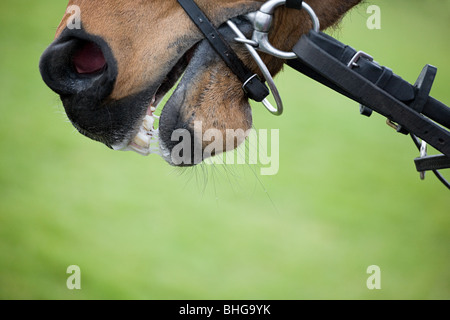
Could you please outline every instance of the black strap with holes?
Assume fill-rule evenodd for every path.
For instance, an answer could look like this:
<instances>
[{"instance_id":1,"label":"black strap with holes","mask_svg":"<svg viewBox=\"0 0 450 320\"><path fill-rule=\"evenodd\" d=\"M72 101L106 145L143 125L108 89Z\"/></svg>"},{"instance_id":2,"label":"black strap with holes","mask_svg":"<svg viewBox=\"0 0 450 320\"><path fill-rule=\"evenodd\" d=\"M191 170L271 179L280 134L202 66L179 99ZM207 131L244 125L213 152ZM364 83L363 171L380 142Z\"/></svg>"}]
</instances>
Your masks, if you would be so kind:
<instances>
[{"instance_id":1,"label":"black strap with holes","mask_svg":"<svg viewBox=\"0 0 450 320\"><path fill-rule=\"evenodd\" d=\"M303 36L293 49L299 59L287 61L289 65L298 71L375 111L395 122L408 133L412 133L426 141L450 158L450 132L444 128L450 128L450 108L438 101L428 96L430 85L423 85L428 82L434 79L431 75L427 81L422 81L421 85L414 86L393 73L390 69L380 66L366 55L362 55L351 68L348 65L358 52L354 49L321 32L310 31L310 33ZM425 66L423 74L433 74L431 66ZM432 121L436 121L439 125Z\"/></svg>"},{"instance_id":2,"label":"black strap with holes","mask_svg":"<svg viewBox=\"0 0 450 320\"><path fill-rule=\"evenodd\" d=\"M450 189L450 185L436 170L450 168L450 130L450 108L428 95L436 74L436 68L429 65L425 66L416 83L412 85L395 74L388 68L384 67L373 61L372 57L362 52L358 52L352 48L321 32L310 31L308 35L304 35L292 49L299 59L288 60L288 65L298 71L359 103L367 109L375 111L398 124L397 129L400 133L410 134L420 150L420 144L415 136L419 137L444 154L415 159L417 170L421 172L428 171L433 171L439 179Z\"/></svg>"},{"instance_id":3,"label":"black strap with holes","mask_svg":"<svg viewBox=\"0 0 450 320\"><path fill-rule=\"evenodd\" d=\"M450 168L450 158L444 155L431 155L433 156L429 156L415 159L415 162L417 171L421 172L426 171L432 171L437 170L446 169Z\"/></svg>"},{"instance_id":4,"label":"black strap with holes","mask_svg":"<svg viewBox=\"0 0 450 320\"><path fill-rule=\"evenodd\" d=\"M194 23L204 35L214 49L220 56L225 63L239 79L243 84L243 89L249 98L258 102L262 101L270 94L269 90L257 75L251 72L243 63L227 42L223 38L215 27L193 0L178 0L179 3L183 8Z\"/></svg>"}]
</instances>

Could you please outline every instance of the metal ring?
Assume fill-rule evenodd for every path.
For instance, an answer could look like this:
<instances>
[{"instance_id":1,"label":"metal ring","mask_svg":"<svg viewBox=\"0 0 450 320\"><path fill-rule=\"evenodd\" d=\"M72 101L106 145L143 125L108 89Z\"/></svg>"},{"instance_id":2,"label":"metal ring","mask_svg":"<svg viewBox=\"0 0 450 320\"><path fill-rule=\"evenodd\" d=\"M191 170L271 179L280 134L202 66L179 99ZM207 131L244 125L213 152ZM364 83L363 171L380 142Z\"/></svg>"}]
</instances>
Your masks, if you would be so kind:
<instances>
[{"instance_id":1,"label":"metal ring","mask_svg":"<svg viewBox=\"0 0 450 320\"><path fill-rule=\"evenodd\" d=\"M268 36L272 22L275 9L280 6L286 4L286 0L270 0L263 4L259 11L252 17L255 31L254 31L252 40L257 42L259 45L257 49L260 51L267 53L281 59L296 59L297 57L295 53L282 51L277 49L271 45ZM314 10L306 3L302 1L302 7L309 15L312 21L314 31L319 32L320 30L320 22Z\"/></svg>"},{"instance_id":2,"label":"metal ring","mask_svg":"<svg viewBox=\"0 0 450 320\"><path fill-rule=\"evenodd\" d=\"M244 43L247 49L257 64L266 80L268 85L277 104L277 108L273 107L269 101L265 98L262 102L268 111L274 115L280 116L283 112L283 105L281 97L277 88L274 82L272 75L254 47L245 40L247 40L245 36L236 25L230 20L228 20L227 23L234 33L238 36L239 42Z\"/></svg>"}]
</instances>

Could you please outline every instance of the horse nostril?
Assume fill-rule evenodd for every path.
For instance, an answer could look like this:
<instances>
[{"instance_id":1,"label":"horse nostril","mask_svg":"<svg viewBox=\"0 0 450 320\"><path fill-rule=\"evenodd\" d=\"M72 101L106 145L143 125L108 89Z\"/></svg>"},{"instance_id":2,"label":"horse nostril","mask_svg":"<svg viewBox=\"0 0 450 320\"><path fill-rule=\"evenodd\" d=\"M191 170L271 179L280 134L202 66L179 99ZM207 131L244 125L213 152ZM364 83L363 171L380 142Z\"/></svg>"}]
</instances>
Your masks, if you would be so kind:
<instances>
[{"instance_id":1,"label":"horse nostril","mask_svg":"<svg viewBox=\"0 0 450 320\"><path fill-rule=\"evenodd\" d=\"M40 61L40 69L43 80L51 89L62 96L76 100L83 99L100 102L112 92L118 72L117 71L117 63L109 46L101 37L91 35L84 32L84 30L78 30L75 34L73 30L66 29L46 50L43 54Z\"/></svg>"},{"instance_id":2,"label":"horse nostril","mask_svg":"<svg viewBox=\"0 0 450 320\"><path fill-rule=\"evenodd\" d=\"M72 60L75 69L77 73L82 74L90 74L97 73L103 70L106 66L106 60L101 49L98 45L93 42L83 42L80 47L75 53Z\"/></svg>"}]
</instances>

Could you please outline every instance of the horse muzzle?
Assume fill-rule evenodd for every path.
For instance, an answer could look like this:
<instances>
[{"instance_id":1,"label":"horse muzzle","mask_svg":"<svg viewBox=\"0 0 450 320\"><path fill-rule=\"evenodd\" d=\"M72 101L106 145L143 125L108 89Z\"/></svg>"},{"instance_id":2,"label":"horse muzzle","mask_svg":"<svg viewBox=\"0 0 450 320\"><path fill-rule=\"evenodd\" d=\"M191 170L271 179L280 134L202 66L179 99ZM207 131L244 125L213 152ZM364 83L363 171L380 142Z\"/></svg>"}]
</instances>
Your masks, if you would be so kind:
<instances>
[{"instance_id":1,"label":"horse muzzle","mask_svg":"<svg viewBox=\"0 0 450 320\"><path fill-rule=\"evenodd\" d=\"M109 46L102 38L87 33L82 29L70 29L66 28L61 34L45 51L40 60L39 68L44 82L55 92L60 95L67 115L74 126L83 134L90 138L104 143L109 146L114 142L112 131L121 131L116 128L112 129L110 123L111 117L118 118L108 108L108 98L113 90L118 73L117 63Z\"/></svg>"},{"instance_id":2,"label":"horse muzzle","mask_svg":"<svg viewBox=\"0 0 450 320\"><path fill-rule=\"evenodd\" d=\"M40 61L40 70L43 80L50 88L61 96L82 95L88 95L90 99L102 100L112 92L117 74L117 64L111 50L106 42L102 38L88 34L81 29L75 30L66 29L46 50L43 54Z\"/></svg>"}]
</instances>

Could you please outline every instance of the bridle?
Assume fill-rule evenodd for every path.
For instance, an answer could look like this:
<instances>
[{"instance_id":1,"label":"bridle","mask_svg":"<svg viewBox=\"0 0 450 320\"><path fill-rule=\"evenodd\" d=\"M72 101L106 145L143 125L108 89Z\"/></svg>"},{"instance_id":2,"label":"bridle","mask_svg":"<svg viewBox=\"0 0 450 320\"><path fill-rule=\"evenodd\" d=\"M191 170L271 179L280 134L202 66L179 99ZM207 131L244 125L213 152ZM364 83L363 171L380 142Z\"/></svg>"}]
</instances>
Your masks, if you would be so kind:
<instances>
[{"instance_id":1,"label":"bridle","mask_svg":"<svg viewBox=\"0 0 450 320\"><path fill-rule=\"evenodd\" d=\"M302 0L270 0L265 2L258 11L246 16L252 22L254 31L251 39L247 39L234 22L230 20L226 23L236 35L235 41L245 46L259 67L270 89L268 89L258 75L250 72L214 26L193 0L177 0L214 49L243 84L242 88L249 98L262 103L273 115L281 115L283 111L283 104L271 74L258 53L260 51L285 60L287 65L341 94L359 103L361 114L370 117L373 111L385 116L389 125L401 134L410 134L414 142L421 151L420 157L415 160L416 167L423 179L426 171L433 171L439 179L450 189L450 185L437 170L450 168L450 108L429 95L438 69L430 65L426 65L415 84L411 85L389 69L376 63L372 57L363 51L357 51L320 31L320 23L313 9ZM273 15L276 8L283 5L292 9L307 11L312 21L313 27L309 33L302 36L291 52L280 51L272 46L268 37L272 24ZM428 144L440 151L442 155L428 156L426 150ZM273 107L267 99L271 91L278 107Z\"/></svg>"},{"instance_id":2,"label":"bridle","mask_svg":"<svg viewBox=\"0 0 450 320\"><path fill-rule=\"evenodd\" d=\"M177 0L185 11L229 68L233 71L243 84L242 88L249 98L258 102L262 102L268 111L274 115L280 116L283 112L283 103L272 76L267 67L256 50L267 53L281 59L297 59L295 53L282 52L271 45L268 35L272 25L273 15L276 8L283 5L291 9L306 10L311 18L313 25L313 30L319 32L320 28L320 23L318 18L314 11L307 3L297 0L272 0L265 2L258 11L247 15L247 18L252 21L254 30L252 39L247 39L233 21L228 20L227 24L236 35L235 41L244 44L247 49L257 64L268 85L276 103L277 107L273 107L266 98L270 93L268 88L266 87L257 74L250 72L230 46L222 37L219 32L193 0Z\"/></svg>"}]
</instances>

